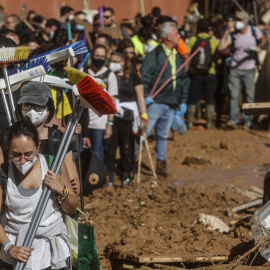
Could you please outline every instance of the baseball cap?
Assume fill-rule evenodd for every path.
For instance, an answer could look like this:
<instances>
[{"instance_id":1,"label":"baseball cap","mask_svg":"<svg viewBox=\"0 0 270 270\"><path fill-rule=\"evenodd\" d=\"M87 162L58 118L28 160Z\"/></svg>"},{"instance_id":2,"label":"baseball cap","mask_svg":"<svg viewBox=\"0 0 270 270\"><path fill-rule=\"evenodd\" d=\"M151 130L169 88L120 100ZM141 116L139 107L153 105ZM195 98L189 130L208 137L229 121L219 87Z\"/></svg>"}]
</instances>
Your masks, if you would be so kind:
<instances>
[{"instance_id":1,"label":"baseball cap","mask_svg":"<svg viewBox=\"0 0 270 270\"><path fill-rule=\"evenodd\" d=\"M20 97L18 104L26 103L30 103L41 106L45 106L50 98L52 99L52 93L50 88L47 84L39 82L32 82L27 84L26 84L21 88Z\"/></svg>"},{"instance_id":2,"label":"baseball cap","mask_svg":"<svg viewBox=\"0 0 270 270\"><path fill-rule=\"evenodd\" d=\"M249 19L249 14L247 12L243 11L239 11L236 16L238 20L239 18L241 20L245 19Z\"/></svg>"}]
</instances>

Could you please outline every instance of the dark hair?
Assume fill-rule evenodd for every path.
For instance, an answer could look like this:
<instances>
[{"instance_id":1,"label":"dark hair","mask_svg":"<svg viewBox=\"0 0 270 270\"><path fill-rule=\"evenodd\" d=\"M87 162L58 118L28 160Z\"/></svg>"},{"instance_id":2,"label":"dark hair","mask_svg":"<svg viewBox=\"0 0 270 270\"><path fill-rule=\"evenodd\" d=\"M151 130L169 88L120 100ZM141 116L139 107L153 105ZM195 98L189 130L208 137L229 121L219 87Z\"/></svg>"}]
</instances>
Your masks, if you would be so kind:
<instances>
[{"instance_id":1,"label":"dark hair","mask_svg":"<svg viewBox=\"0 0 270 270\"><path fill-rule=\"evenodd\" d=\"M45 16L41 15L38 15L34 16L34 18L32 20L33 23L40 24L46 19Z\"/></svg>"},{"instance_id":2,"label":"dark hair","mask_svg":"<svg viewBox=\"0 0 270 270\"><path fill-rule=\"evenodd\" d=\"M112 37L109 35L105 33L102 33L98 35L97 39L100 38L105 38L106 44L110 46L111 48L112 44Z\"/></svg>"},{"instance_id":3,"label":"dark hair","mask_svg":"<svg viewBox=\"0 0 270 270\"><path fill-rule=\"evenodd\" d=\"M157 24L163 24L165 22L172 21L173 23L173 19L171 17L167 16L162 16L162 15L158 17L156 21Z\"/></svg>"},{"instance_id":4,"label":"dark hair","mask_svg":"<svg viewBox=\"0 0 270 270\"><path fill-rule=\"evenodd\" d=\"M160 7L153 7L152 9L152 13L153 17L157 17L161 15L161 11Z\"/></svg>"},{"instance_id":5,"label":"dark hair","mask_svg":"<svg viewBox=\"0 0 270 270\"><path fill-rule=\"evenodd\" d=\"M148 16L143 16L145 17L141 18L141 23L143 26L144 27L151 27L153 22L153 20L151 16L150 15L146 15Z\"/></svg>"},{"instance_id":6,"label":"dark hair","mask_svg":"<svg viewBox=\"0 0 270 270\"><path fill-rule=\"evenodd\" d=\"M97 44L93 47L92 52L91 56L92 55L93 55L96 49L104 49L105 51L106 56L107 54L107 50L105 46L101 44Z\"/></svg>"},{"instance_id":7,"label":"dark hair","mask_svg":"<svg viewBox=\"0 0 270 270\"><path fill-rule=\"evenodd\" d=\"M53 99L49 98L47 104L46 104L48 108L49 114L46 121L46 124L50 122L53 117L55 112L54 101Z\"/></svg>"},{"instance_id":8,"label":"dark hair","mask_svg":"<svg viewBox=\"0 0 270 270\"><path fill-rule=\"evenodd\" d=\"M204 32L208 33L210 24L209 25L209 21L206 19L200 19L202 20L198 20L197 25L197 33L202 33Z\"/></svg>"},{"instance_id":9,"label":"dark hair","mask_svg":"<svg viewBox=\"0 0 270 270\"><path fill-rule=\"evenodd\" d=\"M134 44L132 42L129 38L126 38L122 39L119 43L118 47L120 48L124 48L124 49L132 47L134 48Z\"/></svg>"},{"instance_id":10,"label":"dark hair","mask_svg":"<svg viewBox=\"0 0 270 270\"><path fill-rule=\"evenodd\" d=\"M38 147L39 141L39 135L37 130L35 126L28 117L24 117L19 121L16 122L9 128L6 139L6 146L9 151L10 144L12 140L12 139L17 138L23 136L31 138L34 142L36 146L37 147Z\"/></svg>"},{"instance_id":11,"label":"dark hair","mask_svg":"<svg viewBox=\"0 0 270 270\"><path fill-rule=\"evenodd\" d=\"M81 14L85 15L87 14L83 11L78 11L73 15L78 16L76 15L81 15Z\"/></svg>"},{"instance_id":12,"label":"dark hair","mask_svg":"<svg viewBox=\"0 0 270 270\"><path fill-rule=\"evenodd\" d=\"M35 42L39 44L39 45L41 44L41 40L36 36L34 32L24 32L20 37L20 45L25 45L29 43L30 42Z\"/></svg>"},{"instance_id":13,"label":"dark hair","mask_svg":"<svg viewBox=\"0 0 270 270\"><path fill-rule=\"evenodd\" d=\"M62 8L61 6L60 13L61 16L68 14L66 13L69 13L74 10L74 9L69 6L63 6Z\"/></svg>"},{"instance_id":14,"label":"dark hair","mask_svg":"<svg viewBox=\"0 0 270 270\"><path fill-rule=\"evenodd\" d=\"M9 34L11 34L15 35L19 37L18 33L16 31L5 28L5 29L0 30L0 35L5 37Z\"/></svg>"},{"instance_id":15,"label":"dark hair","mask_svg":"<svg viewBox=\"0 0 270 270\"><path fill-rule=\"evenodd\" d=\"M30 20L30 16L33 14L37 14L36 13L34 10L30 10L28 13L27 18L28 22Z\"/></svg>"},{"instance_id":16,"label":"dark hair","mask_svg":"<svg viewBox=\"0 0 270 270\"><path fill-rule=\"evenodd\" d=\"M56 26L58 30L61 26L61 25L59 21L55 19L51 18L53 19L48 19L46 25L44 26L49 27Z\"/></svg>"},{"instance_id":17,"label":"dark hair","mask_svg":"<svg viewBox=\"0 0 270 270\"><path fill-rule=\"evenodd\" d=\"M145 27L141 28L138 32L139 39L140 38L142 38L144 43L146 43L148 40L152 38L152 34L153 32L151 27Z\"/></svg>"},{"instance_id":18,"label":"dark hair","mask_svg":"<svg viewBox=\"0 0 270 270\"><path fill-rule=\"evenodd\" d=\"M114 10L110 7L104 7L103 10L103 12L109 11L113 14L111 15L114 15Z\"/></svg>"}]
</instances>

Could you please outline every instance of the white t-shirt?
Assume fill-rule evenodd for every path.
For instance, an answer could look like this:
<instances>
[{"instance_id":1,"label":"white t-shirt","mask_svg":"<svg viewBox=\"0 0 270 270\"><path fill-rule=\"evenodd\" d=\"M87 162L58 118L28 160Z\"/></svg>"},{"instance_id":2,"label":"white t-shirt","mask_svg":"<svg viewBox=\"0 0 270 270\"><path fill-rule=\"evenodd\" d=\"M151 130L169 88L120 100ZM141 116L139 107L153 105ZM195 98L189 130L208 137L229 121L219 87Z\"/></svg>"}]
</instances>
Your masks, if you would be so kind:
<instances>
[{"instance_id":1,"label":"white t-shirt","mask_svg":"<svg viewBox=\"0 0 270 270\"><path fill-rule=\"evenodd\" d=\"M104 115L100 117L92 110L90 109L88 109L89 115L89 121L88 128L92 129L96 129L105 130L108 119L108 115ZM108 77L108 89L106 89L107 93L111 96L117 96L118 94L118 87L117 78L114 72L110 72L109 76ZM97 77L102 74L106 72L108 69L107 67L103 67L96 73L94 73L89 67L88 72L88 74L93 77Z\"/></svg>"}]
</instances>

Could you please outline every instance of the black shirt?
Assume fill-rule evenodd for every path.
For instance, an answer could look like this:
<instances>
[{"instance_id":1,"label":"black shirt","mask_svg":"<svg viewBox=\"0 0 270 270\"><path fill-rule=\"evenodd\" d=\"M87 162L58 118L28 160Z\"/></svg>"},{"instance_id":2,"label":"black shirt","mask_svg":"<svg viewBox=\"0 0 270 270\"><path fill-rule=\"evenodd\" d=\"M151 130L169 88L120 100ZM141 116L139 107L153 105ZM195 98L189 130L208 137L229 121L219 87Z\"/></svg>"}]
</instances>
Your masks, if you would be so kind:
<instances>
[{"instance_id":1,"label":"black shirt","mask_svg":"<svg viewBox=\"0 0 270 270\"><path fill-rule=\"evenodd\" d=\"M139 75L135 73L131 73L128 81L125 81L124 75L120 76L117 75L118 85L118 94L117 98L118 98L120 102L128 102L137 101L137 97L136 95L135 88L138 84L139 85L143 84L142 80L139 76Z\"/></svg>"}]
</instances>

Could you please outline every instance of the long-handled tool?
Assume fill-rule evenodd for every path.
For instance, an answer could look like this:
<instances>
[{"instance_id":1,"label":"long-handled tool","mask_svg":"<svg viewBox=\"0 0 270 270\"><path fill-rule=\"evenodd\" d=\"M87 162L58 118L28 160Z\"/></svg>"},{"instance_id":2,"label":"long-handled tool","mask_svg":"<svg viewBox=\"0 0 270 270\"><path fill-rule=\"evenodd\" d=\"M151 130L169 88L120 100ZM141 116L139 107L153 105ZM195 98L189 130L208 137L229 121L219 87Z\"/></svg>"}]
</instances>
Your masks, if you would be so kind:
<instances>
[{"instance_id":1,"label":"long-handled tool","mask_svg":"<svg viewBox=\"0 0 270 270\"><path fill-rule=\"evenodd\" d=\"M81 210L84 211L84 203L83 194L82 185L83 187L82 178L81 163L80 152L79 135L77 134L75 134L76 141L76 145L77 161L78 161L77 164L79 174L80 188L80 196L81 206ZM68 23L68 37L69 43L71 46L72 42L72 38L71 25L72 24ZM72 69L73 67L73 57L70 57L70 65ZM73 94L73 106L75 105L75 101L74 96Z\"/></svg>"},{"instance_id":2,"label":"long-handled tool","mask_svg":"<svg viewBox=\"0 0 270 270\"><path fill-rule=\"evenodd\" d=\"M142 159L142 155L143 141L145 144L149 160L153 175L155 179L156 180L157 180L157 176L155 170L152 158L150 151L150 150L147 138L144 125L143 124L142 120L140 120L140 127L142 131L142 132L140 136L139 154L138 166L137 177L137 183L140 183L141 164Z\"/></svg>"},{"instance_id":3,"label":"long-handled tool","mask_svg":"<svg viewBox=\"0 0 270 270\"><path fill-rule=\"evenodd\" d=\"M46 71L43 67L47 68L47 67L46 63L42 63L44 64L44 66L42 65L17 73L8 77L8 81L10 86L26 81L45 75ZM12 120L11 114L5 93L5 89L7 88L6 81L5 79L0 79L0 89L1 95L3 102L8 121L9 126L11 126L13 121ZM11 96L9 97L13 102L13 97L11 93ZM9 94L10 96L10 92L8 92Z\"/></svg>"},{"instance_id":4,"label":"long-handled tool","mask_svg":"<svg viewBox=\"0 0 270 270\"><path fill-rule=\"evenodd\" d=\"M12 92L7 69L9 64L14 63L12 64L16 64L18 63L23 59L27 59L30 51L30 47L12 47L10 48L1 48L0 51L0 65L3 71L6 87L9 95L9 99L13 117L14 121L18 120L17 119L15 112L15 107Z\"/></svg>"},{"instance_id":5,"label":"long-handled tool","mask_svg":"<svg viewBox=\"0 0 270 270\"><path fill-rule=\"evenodd\" d=\"M57 174L62 164L65 155L75 130L77 124L81 115L83 108L94 108L100 115L105 114L113 114L117 113L114 103L111 97L91 78L87 74L72 68L67 68L67 72L68 78L71 82L78 85L73 90L76 96L74 107L71 115L67 124L66 130L62 138L51 168L51 170ZM51 191L45 186L39 201L36 208L23 243L23 246L27 247L31 247L33 241L37 231L40 222L46 207L48 201L50 197ZM17 270L23 270L25 263L18 261L14 269Z\"/></svg>"}]
</instances>

